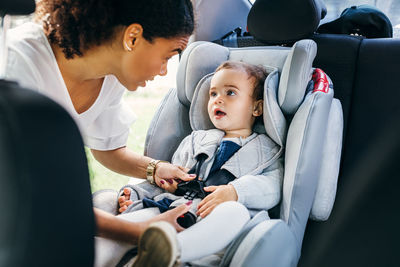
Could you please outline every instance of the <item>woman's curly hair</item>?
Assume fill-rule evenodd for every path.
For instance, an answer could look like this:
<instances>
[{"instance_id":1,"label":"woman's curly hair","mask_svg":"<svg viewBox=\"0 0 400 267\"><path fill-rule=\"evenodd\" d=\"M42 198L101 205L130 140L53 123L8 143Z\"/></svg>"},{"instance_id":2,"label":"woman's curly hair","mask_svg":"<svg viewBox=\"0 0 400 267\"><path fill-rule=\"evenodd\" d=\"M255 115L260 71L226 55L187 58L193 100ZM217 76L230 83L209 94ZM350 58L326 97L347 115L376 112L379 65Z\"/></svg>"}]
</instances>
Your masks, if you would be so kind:
<instances>
[{"instance_id":1,"label":"woman's curly hair","mask_svg":"<svg viewBox=\"0 0 400 267\"><path fill-rule=\"evenodd\" d=\"M37 4L36 19L42 21L45 33L50 43L58 45L60 47L67 58L72 58L76 55L81 57L85 51L91 47L96 45L100 45L113 38L117 26L127 26L133 23L139 23L143 28L143 37L150 42L156 37L171 38L186 35L190 35L194 29L194 17L192 4L190 0L42 0Z\"/></svg>"}]
</instances>

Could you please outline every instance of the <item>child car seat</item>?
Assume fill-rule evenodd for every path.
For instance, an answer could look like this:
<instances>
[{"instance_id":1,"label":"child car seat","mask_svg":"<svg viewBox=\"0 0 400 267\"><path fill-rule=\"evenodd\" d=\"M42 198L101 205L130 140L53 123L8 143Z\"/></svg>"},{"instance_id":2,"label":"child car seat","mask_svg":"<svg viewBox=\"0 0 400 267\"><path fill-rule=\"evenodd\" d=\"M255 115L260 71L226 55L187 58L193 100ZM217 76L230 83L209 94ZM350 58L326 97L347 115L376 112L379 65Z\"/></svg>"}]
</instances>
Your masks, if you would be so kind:
<instances>
[{"instance_id":1,"label":"child car seat","mask_svg":"<svg viewBox=\"0 0 400 267\"><path fill-rule=\"evenodd\" d=\"M207 42L194 42L183 53L177 76L177 88L170 90L163 100L150 125L146 140L145 154L154 158L169 160L182 139L193 130L208 129L212 127L206 111L207 96L211 75L219 64L227 60L234 60L263 65L270 73L265 84L263 126L257 131L263 130L278 144L283 148L286 142L285 165L285 172L282 197L279 214L271 221L266 214L261 212L253 218L233 243L229 246L220 262L220 266L264 266L267 262L274 266L295 266L300 256L301 245L306 224L309 217L316 220L326 220L329 216L334 200L340 157L343 120L340 102L333 98L332 84L327 76L317 69L313 80L311 76L313 72L312 63L316 53L316 44L311 40L298 41L292 48L274 46L239 48L229 48ZM324 79L330 86L319 88L318 79ZM290 122L288 132L286 121Z\"/></svg>"}]
</instances>

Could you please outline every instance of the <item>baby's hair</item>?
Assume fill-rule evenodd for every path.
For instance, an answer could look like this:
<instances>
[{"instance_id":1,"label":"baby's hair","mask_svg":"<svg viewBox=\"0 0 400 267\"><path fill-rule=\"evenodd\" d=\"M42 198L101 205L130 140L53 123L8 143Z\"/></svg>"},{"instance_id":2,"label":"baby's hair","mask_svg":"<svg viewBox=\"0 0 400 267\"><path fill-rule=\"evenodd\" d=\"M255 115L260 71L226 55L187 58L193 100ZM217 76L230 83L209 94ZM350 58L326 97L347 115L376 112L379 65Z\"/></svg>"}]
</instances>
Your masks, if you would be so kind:
<instances>
[{"instance_id":1,"label":"baby's hair","mask_svg":"<svg viewBox=\"0 0 400 267\"><path fill-rule=\"evenodd\" d=\"M224 62L218 66L215 72L217 72L223 69L232 69L245 71L247 74L249 79L254 78L254 84L253 82L254 89L252 97L256 100L264 99L263 98L264 84L268 74L264 68L263 66L250 64L244 62L238 61L226 61Z\"/></svg>"}]
</instances>

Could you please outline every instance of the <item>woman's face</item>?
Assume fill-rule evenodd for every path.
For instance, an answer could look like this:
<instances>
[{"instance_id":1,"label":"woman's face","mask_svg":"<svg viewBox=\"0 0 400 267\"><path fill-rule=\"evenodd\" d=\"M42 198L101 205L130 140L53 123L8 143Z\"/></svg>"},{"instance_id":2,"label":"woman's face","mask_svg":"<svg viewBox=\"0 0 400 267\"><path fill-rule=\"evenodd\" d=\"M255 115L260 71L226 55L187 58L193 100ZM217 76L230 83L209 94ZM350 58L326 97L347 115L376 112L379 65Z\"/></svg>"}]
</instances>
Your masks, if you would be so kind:
<instances>
[{"instance_id":1,"label":"woman's face","mask_svg":"<svg viewBox=\"0 0 400 267\"><path fill-rule=\"evenodd\" d=\"M122 58L120 77L117 77L122 84L130 91L135 91L139 86L144 87L147 81L153 80L155 76L159 75L163 76L167 74L167 63L170 58L184 50L186 47L188 42L189 36L170 38L154 38L153 42L149 42L141 36L135 39L133 43L130 43L129 49L127 49L127 44L124 44L124 52Z\"/></svg>"}]
</instances>

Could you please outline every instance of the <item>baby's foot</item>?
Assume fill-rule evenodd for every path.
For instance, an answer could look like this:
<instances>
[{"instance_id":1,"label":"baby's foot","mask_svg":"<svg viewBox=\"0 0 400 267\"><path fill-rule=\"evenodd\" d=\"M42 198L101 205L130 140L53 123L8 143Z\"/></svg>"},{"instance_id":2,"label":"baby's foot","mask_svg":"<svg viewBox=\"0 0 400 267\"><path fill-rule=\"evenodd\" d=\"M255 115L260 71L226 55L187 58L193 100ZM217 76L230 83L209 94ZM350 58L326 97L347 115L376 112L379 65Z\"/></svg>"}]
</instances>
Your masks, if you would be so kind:
<instances>
[{"instance_id":1,"label":"baby's foot","mask_svg":"<svg viewBox=\"0 0 400 267\"><path fill-rule=\"evenodd\" d=\"M130 199L131 191L129 188L124 188L123 191L123 195L122 195L118 198L119 210L118 209L119 213L125 212L123 211L127 210L128 206L132 204L133 203Z\"/></svg>"}]
</instances>

